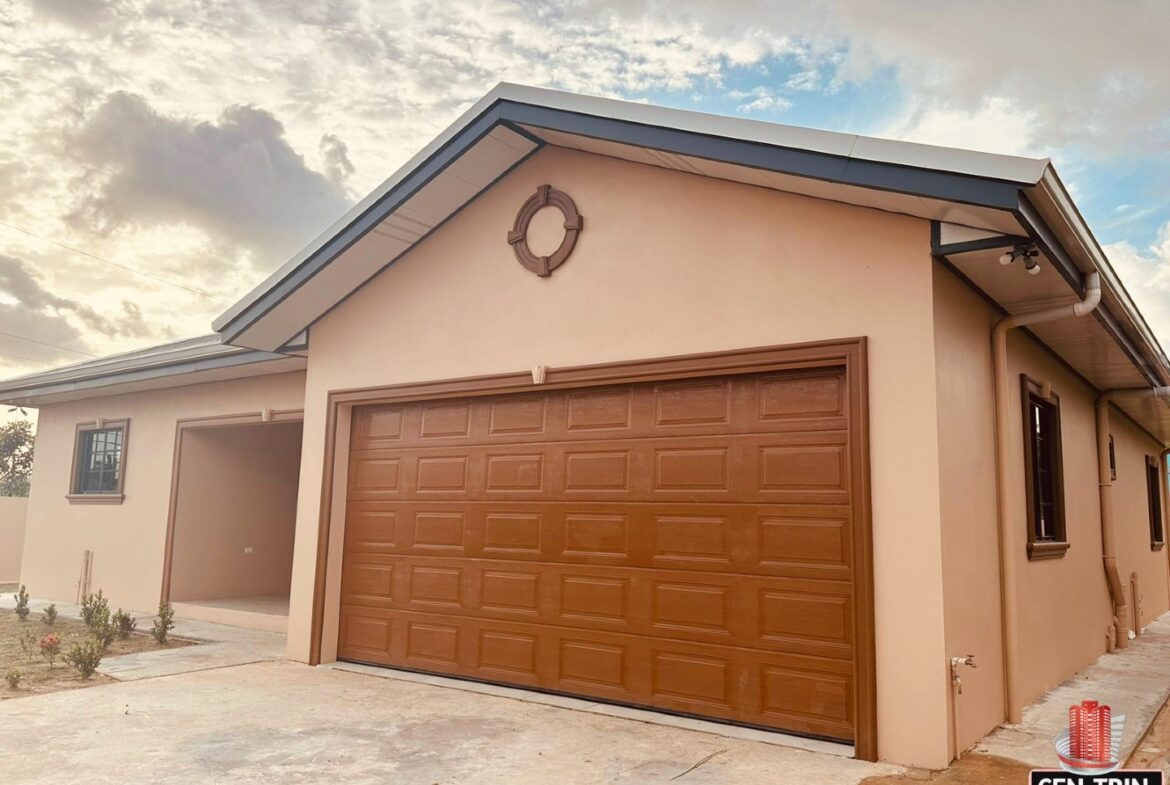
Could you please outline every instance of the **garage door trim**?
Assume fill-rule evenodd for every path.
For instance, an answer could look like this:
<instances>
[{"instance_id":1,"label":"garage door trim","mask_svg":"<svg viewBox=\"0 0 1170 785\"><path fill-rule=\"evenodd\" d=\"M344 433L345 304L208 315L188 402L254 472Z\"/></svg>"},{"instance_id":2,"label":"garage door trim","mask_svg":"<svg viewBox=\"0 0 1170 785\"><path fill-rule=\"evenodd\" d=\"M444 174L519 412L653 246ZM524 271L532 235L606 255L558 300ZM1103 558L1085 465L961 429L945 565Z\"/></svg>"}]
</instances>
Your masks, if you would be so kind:
<instances>
[{"instance_id":1,"label":"garage door trim","mask_svg":"<svg viewBox=\"0 0 1170 785\"><path fill-rule=\"evenodd\" d=\"M539 389L551 390L714 376L818 368L843 368L850 394L851 449L851 481L857 490L854 553L854 616L856 639L854 670L857 681L855 713L856 723L855 756L861 759L877 760L876 688L869 467L866 338L830 341L551 369ZM323 481L319 517L310 654L310 664L321 662L326 598L326 584L332 512L336 493L343 499L345 492L334 473L340 432L344 431L344 450L348 450L348 419L353 406L398 403L533 391L535 387L530 372L514 373L334 391L328 394Z\"/></svg>"}]
</instances>

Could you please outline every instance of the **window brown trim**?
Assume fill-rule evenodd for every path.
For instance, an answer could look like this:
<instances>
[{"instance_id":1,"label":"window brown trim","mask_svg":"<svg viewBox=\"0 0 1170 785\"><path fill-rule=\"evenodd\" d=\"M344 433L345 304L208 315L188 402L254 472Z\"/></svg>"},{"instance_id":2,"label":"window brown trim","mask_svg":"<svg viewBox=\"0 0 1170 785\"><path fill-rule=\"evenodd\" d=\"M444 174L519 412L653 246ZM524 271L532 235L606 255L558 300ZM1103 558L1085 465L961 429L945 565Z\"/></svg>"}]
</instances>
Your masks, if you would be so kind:
<instances>
[{"instance_id":1,"label":"window brown trim","mask_svg":"<svg viewBox=\"0 0 1170 785\"><path fill-rule=\"evenodd\" d=\"M1045 397L1043 384L1021 373L1021 392L1022 432L1024 444L1024 478L1026 493L1027 527L1028 540L1027 551L1029 560L1061 558L1069 547L1066 535L1060 409L1059 397L1051 392ZM1041 416L1048 418L1042 425L1049 432L1046 437L1038 439L1032 428L1034 407L1041 407ZM1039 532L1042 503L1049 506L1051 530L1045 537ZM1044 502L1040 486L1045 472L1048 477L1048 494L1051 498ZM1038 455L1037 450L1046 450L1047 456Z\"/></svg>"},{"instance_id":2,"label":"window brown trim","mask_svg":"<svg viewBox=\"0 0 1170 785\"><path fill-rule=\"evenodd\" d=\"M1151 550L1160 550L1165 547L1165 532L1163 519L1162 474L1159 457L1146 455L1146 467L1149 520L1150 532L1150 544Z\"/></svg>"},{"instance_id":3,"label":"window brown trim","mask_svg":"<svg viewBox=\"0 0 1170 785\"><path fill-rule=\"evenodd\" d=\"M121 504L124 500L124 491L127 461L130 423L129 419L93 421L78 423L75 430L75 437L71 460L71 468L66 499L72 504ZM116 429L122 429L122 439L117 487L113 492L95 493L83 493L78 491L79 467L84 434L97 430Z\"/></svg>"},{"instance_id":4,"label":"window brown trim","mask_svg":"<svg viewBox=\"0 0 1170 785\"><path fill-rule=\"evenodd\" d=\"M1111 433L1108 438L1108 452L1111 480L1115 481L1117 478L1117 469L1115 445L1114 438Z\"/></svg>"}]
</instances>

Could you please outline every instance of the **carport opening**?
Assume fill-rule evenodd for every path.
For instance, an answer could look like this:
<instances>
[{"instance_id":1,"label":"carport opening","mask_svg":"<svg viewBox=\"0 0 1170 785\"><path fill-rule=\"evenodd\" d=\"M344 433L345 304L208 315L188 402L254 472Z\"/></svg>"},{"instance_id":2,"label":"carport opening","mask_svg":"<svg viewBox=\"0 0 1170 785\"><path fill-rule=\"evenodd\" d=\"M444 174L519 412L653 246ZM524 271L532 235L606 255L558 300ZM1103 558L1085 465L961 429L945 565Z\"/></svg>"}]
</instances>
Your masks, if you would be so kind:
<instances>
[{"instance_id":1,"label":"carport opening","mask_svg":"<svg viewBox=\"0 0 1170 785\"><path fill-rule=\"evenodd\" d=\"M169 596L178 617L280 631L286 628L291 577L302 432L301 421L184 429L181 437L172 541Z\"/></svg>"}]
</instances>

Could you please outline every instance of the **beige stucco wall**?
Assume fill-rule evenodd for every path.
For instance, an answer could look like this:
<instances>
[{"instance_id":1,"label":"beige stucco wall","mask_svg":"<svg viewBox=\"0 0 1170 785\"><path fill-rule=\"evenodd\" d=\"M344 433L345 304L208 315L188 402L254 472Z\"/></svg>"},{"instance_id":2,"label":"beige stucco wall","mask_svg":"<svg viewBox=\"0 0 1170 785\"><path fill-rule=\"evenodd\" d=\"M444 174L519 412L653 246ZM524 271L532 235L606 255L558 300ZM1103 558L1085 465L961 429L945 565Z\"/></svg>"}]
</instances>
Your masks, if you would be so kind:
<instances>
[{"instance_id":1,"label":"beige stucco wall","mask_svg":"<svg viewBox=\"0 0 1170 785\"><path fill-rule=\"evenodd\" d=\"M1028 702L1085 667L1105 651L1110 605L1102 564L1094 405L1097 392L1024 331L1014 330L1008 340L1010 431L1019 435L1007 444L1008 477L1016 478L1006 490L1019 569L1021 682L1024 699ZM963 669L964 690L958 701L958 746L964 750L1002 720L1003 698L998 549L996 529L993 400L990 336L996 313L953 274L938 264L935 274L935 332L938 375L943 552L947 649L953 655L976 653L978 670ZM1022 372L1041 382L1049 381L1060 400L1067 537L1071 545L1063 558L1030 562L1026 556L1027 526L1023 423L1020 378ZM1119 471L1114 493L1118 567L1127 585L1131 571L1139 571L1144 623L1168 609L1167 552L1150 549L1144 456L1160 454L1157 443L1115 408L1111 420Z\"/></svg>"},{"instance_id":2,"label":"beige stucco wall","mask_svg":"<svg viewBox=\"0 0 1170 785\"><path fill-rule=\"evenodd\" d=\"M1021 554L1019 575L1021 680L1023 698L1028 701L1072 675L1105 651L1105 631L1111 609L1102 564L1095 415L1095 391L1025 333L1017 329L1008 335L1010 433L1021 435L1009 444L1008 476L1019 479L1007 489L1012 531L1019 533L1015 546ZM1071 545L1063 558L1029 562L1022 554L1026 547L1027 520L1022 407L1020 377L1022 372L1041 382L1049 381L1060 402L1066 536ZM1117 522L1119 533L1134 523L1119 516Z\"/></svg>"},{"instance_id":3,"label":"beige stucco wall","mask_svg":"<svg viewBox=\"0 0 1170 785\"><path fill-rule=\"evenodd\" d=\"M25 535L28 498L22 497L0 497L0 583L17 581L20 577L22 552Z\"/></svg>"},{"instance_id":4,"label":"beige stucco wall","mask_svg":"<svg viewBox=\"0 0 1170 785\"><path fill-rule=\"evenodd\" d=\"M1150 542L1146 468L1146 456L1160 460L1161 446L1114 406L1111 411L1110 421L1117 459L1117 478L1114 483L1115 513L1117 528L1116 544L1121 577L1129 595L1131 573L1138 573L1138 594L1142 625L1147 624L1170 608L1167 549L1153 550ZM1165 511L1165 480L1163 476L1161 492Z\"/></svg>"},{"instance_id":5,"label":"beige stucco wall","mask_svg":"<svg viewBox=\"0 0 1170 785\"><path fill-rule=\"evenodd\" d=\"M963 694L948 693L956 706L957 750L963 751L1001 722L1004 716L1003 672L996 503L994 400L990 333L994 317L986 302L941 264L934 264L934 316L938 403L941 514L946 645L948 656L976 655L977 668L962 670Z\"/></svg>"},{"instance_id":6,"label":"beige stucco wall","mask_svg":"<svg viewBox=\"0 0 1170 785\"><path fill-rule=\"evenodd\" d=\"M926 221L553 148L540 152L312 328L289 642L290 656L307 658L325 431L325 397L330 390L592 363L868 335L880 757L935 767L947 763L946 665L943 632L935 366L931 311L932 277ZM547 280L522 269L504 239L520 204L543 182L571 193L587 222L572 259ZM337 548L331 550L325 641L335 639Z\"/></svg>"},{"instance_id":7,"label":"beige stucco wall","mask_svg":"<svg viewBox=\"0 0 1170 785\"><path fill-rule=\"evenodd\" d=\"M291 578L301 440L301 422L286 422L237 426L187 429L182 436L170 593L171 601L288 594Z\"/></svg>"},{"instance_id":8,"label":"beige stucco wall","mask_svg":"<svg viewBox=\"0 0 1170 785\"><path fill-rule=\"evenodd\" d=\"M92 589L102 588L114 605L139 610L154 610L160 593L177 420L302 407L304 373L290 373L76 401L43 407L39 413L22 574L30 594L39 598L73 602L84 549L93 550ZM99 417L109 420L130 418L126 457L125 499L122 504L71 504L67 499L76 425Z\"/></svg>"}]
</instances>

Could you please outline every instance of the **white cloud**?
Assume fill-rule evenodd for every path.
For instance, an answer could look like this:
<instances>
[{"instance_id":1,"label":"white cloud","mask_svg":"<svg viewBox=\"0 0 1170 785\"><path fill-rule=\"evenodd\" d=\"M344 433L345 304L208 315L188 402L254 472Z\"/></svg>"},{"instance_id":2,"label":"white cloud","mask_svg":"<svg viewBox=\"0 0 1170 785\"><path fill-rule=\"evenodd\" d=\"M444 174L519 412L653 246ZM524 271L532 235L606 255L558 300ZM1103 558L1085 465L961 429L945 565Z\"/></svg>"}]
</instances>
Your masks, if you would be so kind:
<instances>
[{"instance_id":1,"label":"white cloud","mask_svg":"<svg viewBox=\"0 0 1170 785\"><path fill-rule=\"evenodd\" d=\"M1127 242L1112 243L1103 248L1132 298L1165 349L1170 350L1170 223L1166 223L1160 229L1157 240L1147 248L1139 249Z\"/></svg>"},{"instance_id":2,"label":"white cloud","mask_svg":"<svg viewBox=\"0 0 1170 785\"><path fill-rule=\"evenodd\" d=\"M877 131L878 135L921 143L964 148L1004 154L1028 156L1044 156L1036 142L1036 114L1006 99L993 97L970 109L942 106L931 101L912 102L907 110Z\"/></svg>"},{"instance_id":3,"label":"white cloud","mask_svg":"<svg viewBox=\"0 0 1170 785\"><path fill-rule=\"evenodd\" d=\"M734 90L729 92L728 96L733 100L742 102L737 105L737 111L744 113L771 112L782 112L792 106L792 101L784 97L774 90L764 86L758 86L749 91Z\"/></svg>"}]
</instances>

